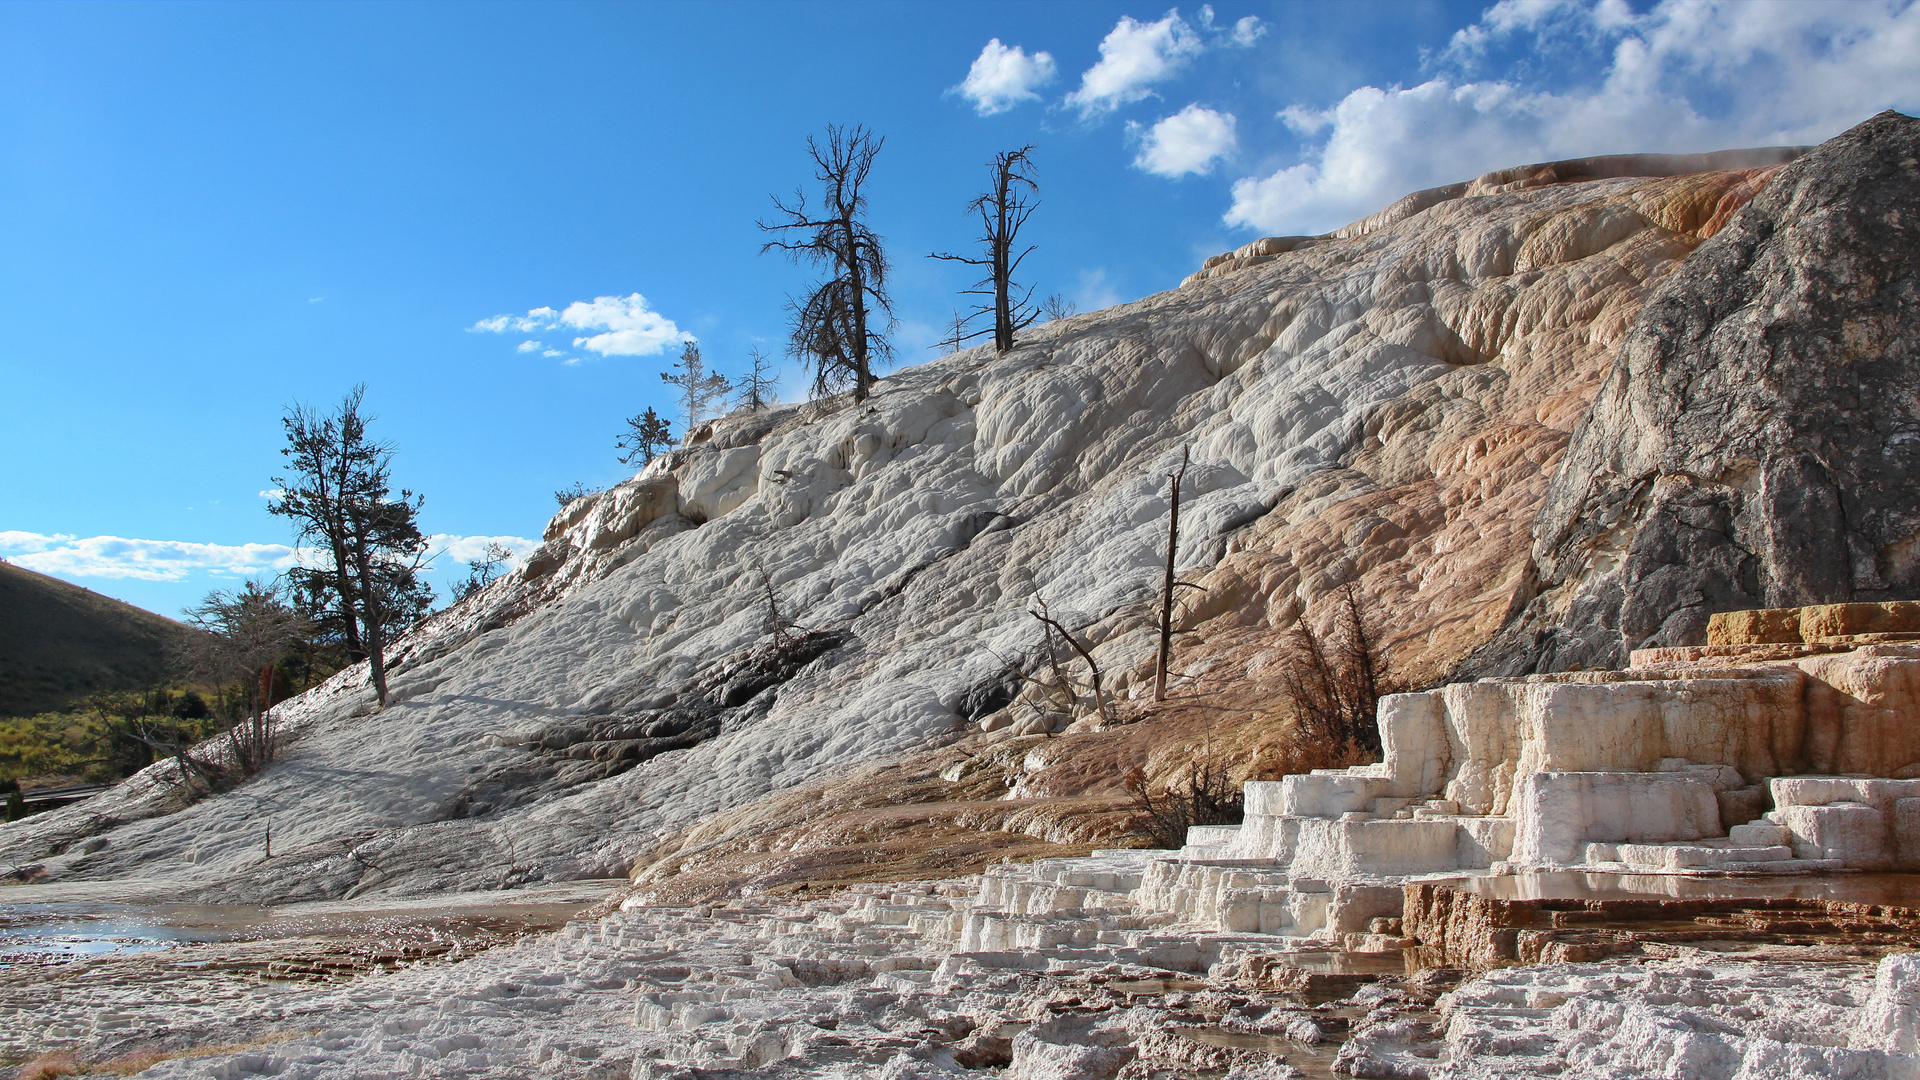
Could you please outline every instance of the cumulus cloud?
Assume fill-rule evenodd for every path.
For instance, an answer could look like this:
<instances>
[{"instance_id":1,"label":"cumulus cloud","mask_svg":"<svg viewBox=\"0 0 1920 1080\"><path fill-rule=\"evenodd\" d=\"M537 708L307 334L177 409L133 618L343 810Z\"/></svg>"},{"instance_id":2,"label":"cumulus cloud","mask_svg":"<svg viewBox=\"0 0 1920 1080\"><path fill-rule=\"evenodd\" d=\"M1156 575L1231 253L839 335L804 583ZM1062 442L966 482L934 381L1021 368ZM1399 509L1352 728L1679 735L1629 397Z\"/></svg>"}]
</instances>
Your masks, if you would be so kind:
<instances>
[{"instance_id":1,"label":"cumulus cloud","mask_svg":"<svg viewBox=\"0 0 1920 1080\"><path fill-rule=\"evenodd\" d=\"M180 581L194 572L241 576L268 571L280 572L309 560L312 554L283 544L250 544L230 545L99 536L84 538L63 534L46 535L21 532L0 532L0 548L14 564L42 573L66 577L130 578L154 581Z\"/></svg>"},{"instance_id":2,"label":"cumulus cloud","mask_svg":"<svg viewBox=\"0 0 1920 1080\"><path fill-rule=\"evenodd\" d=\"M557 311L549 306L531 309L526 316L500 315L478 321L469 329L474 332L532 334L554 329L583 331L571 341L573 346L606 356L640 356L661 354L671 345L694 339L662 314L652 310L644 297L637 292L624 296L601 296L589 301L576 301ZM516 347L519 352L542 350L545 356L565 355L563 350L544 349L541 341L529 340Z\"/></svg>"},{"instance_id":3,"label":"cumulus cloud","mask_svg":"<svg viewBox=\"0 0 1920 1080\"><path fill-rule=\"evenodd\" d=\"M1231 113L1215 111L1196 104L1190 104L1179 112L1156 122L1141 138L1141 149L1134 162L1134 166L1155 175L1171 178L1210 172L1216 162L1233 151L1236 145L1235 118Z\"/></svg>"},{"instance_id":4,"label":"cumulus cloud","mask_svg":"<svg viewBox=\"0 0 1920 1080\"><path fill-rule=\"evenodd\" d=\"M1624 152L1695 152L1740 146L1815 143L1889 106L1912 112L1920 103L1920 4L1897 0L1850 3L1703 4L1666 0L1639 16L1617 2L1573 3L1562 0L1503 0L1455 37L1446 54L1457 61L1518 40L1536 54L1580 48L1603 57L1597 77L1582 85L1540 85L1517 74L1488 80L1456 69L1415 86L1358 87L1328 110L1291 107L1280 115L1296 132L1319 138L1295 164L1235 182L1227 223L1272 233L1325 231L1370 213L1409 191L1465 179L1496 168L1561 158Z\"/></svg>"},{"instance_id":5,"label":"cumulus cloud","mask_svg":"<svg viewBox=\"0 0 1920 1080\"><path fill-rule=\"evenodd\" d=\"M948 91L960 95L972 104L977 114L983 117L1005 112L1022 103L1040 99L1036 89L1052 81L1057 73L1056 61L1048 52L1038 51L1030 55L1017 45L1009 48L993 37L973 62L964 81Z\"/></svg>"},{"instance_id":6,"label":"cumulus cloud","mask_svg":"<svg viewBox=\"0 0 1920 1080\"><path fill-rule=\"evenodd\" d=\"M662 353L669 345L692 340L692 336L678 329L672 321L651 310L640 294L634 293L624 297L599 297L590 302L577 301L568 305L557 318L560 325L584 331L600 331L573 339L573 346L606 355L652 355Z\"/></svg>"},{"instance_id":7,"label":"cumulus cloud","mask_svg":"<svg viewBox=\"0 0 1920 1080\"><path fill-rule=\"evenodd\" d=\"M1065 104L1078 108L1083 118L1090 118L1143 99L1152 94L1152 85L1177 75L1205 46L1199 34L1180 16L1176 8L1155 22L1143 23L1124 15L1099 45L1100 60L1082 74L1080 87L1065 97Z\"/></svg>"},{"instance_id":8,"label":"cumulus cloud","mask_svg":"<svg viewBox=\"0 0 1920 1080\"><path fill-rule=\"evenodd\" d=\"M452 534L434 534L428 537L429 560L439 560L438 565L444 570L483 558L488 544L496 544L507 549L513 554L506 568L515 568L534 550L540 546L540 540L507 535L499 536L471 536Z\"/></svg>"}]
</instances>

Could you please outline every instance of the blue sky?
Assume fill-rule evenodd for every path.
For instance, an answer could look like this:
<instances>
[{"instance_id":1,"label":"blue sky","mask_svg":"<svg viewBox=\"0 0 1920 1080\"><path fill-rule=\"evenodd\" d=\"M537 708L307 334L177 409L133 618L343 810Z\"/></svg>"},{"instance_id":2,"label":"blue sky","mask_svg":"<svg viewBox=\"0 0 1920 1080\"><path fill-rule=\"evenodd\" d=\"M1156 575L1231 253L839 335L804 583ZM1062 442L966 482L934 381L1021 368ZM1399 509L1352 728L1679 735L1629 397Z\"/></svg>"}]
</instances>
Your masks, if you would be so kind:
<instances>
[{"instance_id":1,"label":"blue sky","mask_svg":"<svg viewBox=\"0 0 1920 1080\"><path fill-rule=\"evenodd\" d=\"M688 334L722 373L737 373L750 346L779 352L786 298L807 276L759 247L755 220L807 176L803 140L829 123L865 124L888 139L872 181L872 223L892 248L901 360L926 358L969 275L921 256L966 245L974 233L961 213L994 151L1034 143L1042 189L1029 280L1088 309L1173 287L1206 256L1270 233L1325 231L1415 189L1522 162L1613 152L1819 141L1884 107L1920 108L1920 9L1909 2L1726 5L1506 0L1501 3L1214 4L1211 8L1124 4L4 4L0 13L0 386L0 556L166 614L286 561L289 531L265 509L288 403L328 404L362 381L378 435L396 444L395 479L427 496L424 523L459 560L486 538L537 538L563 485L624 479L612 446L623 417L668 401L657 375Z\"/></svg>"}]
</instances>

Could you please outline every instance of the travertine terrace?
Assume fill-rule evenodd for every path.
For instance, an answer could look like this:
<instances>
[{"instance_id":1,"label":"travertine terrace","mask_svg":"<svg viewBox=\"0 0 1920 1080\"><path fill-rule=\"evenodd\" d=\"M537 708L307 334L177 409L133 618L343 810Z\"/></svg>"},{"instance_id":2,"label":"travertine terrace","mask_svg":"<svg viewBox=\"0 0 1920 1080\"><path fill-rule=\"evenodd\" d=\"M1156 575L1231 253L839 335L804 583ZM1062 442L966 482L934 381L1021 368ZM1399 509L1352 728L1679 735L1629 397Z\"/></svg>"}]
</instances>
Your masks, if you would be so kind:
<instances>
[{"instance_id":1,"label":"travertine terrace","mask_svg":"<svg viewBox=\"0 0 1920 1080\"><path fill-rule=\"evenodd\" d=\"M46 889L112 881L147 896L252 902L414 895L673 870L740 839L710 828L779 801L785 832L736 858L730 901L674 908L637 891L624 910L462 962L281 991L230 1017L207 1013L186 974L182 1001L147 1003L202 1043L276 1036L276 1047L161 1064L154 1075L604 1075L945 1076L995 1068L1023 1078L1276 1077L1333 1067L1356 1076L1915 1077L1917 908L1905 902L1690 896L1715 882L1799 881L1920 869L1919 622L1920 353L1920 122L1888 112L1819 147L1530 165L1423 193L1327 237L1265 239L1210 262L1177 290L1035 328L1007 355L976 349L888 376L867 403L820 402L718 421L626 483L568 505L527 564L400 642L386 709L350 670L286 708L286 752L241 791L188 803L163 764L84 804L0 829L0 855ZM1195 829L1181 851L1107 850L1069 818L1006 805L1087 794L1113 826L1120 768L1068 792L1029 783L1056 746L1115 745L1204 701L1260 719L1278 707L1281 632L1353 585L1371 599L1408 692L1381 703L1384 761L1249 783L1243 824ZM741 894L754 874L835 840L825 783L905 761L903 838L969 835L942 881L861 887L829 899ZM1020 696L1045 651L1029 607L1040 601L1088 644L1138 721L1116 734ZM1169 473L1186 450L1194 459L1182 497L1179 606L1172 700L1147 711ZM129 999L109 981L74 978L28 1039L87 1048L119 1039ZM1535 894L1567 874L1691 904L1690 926L1569 938L1619 905ZM1415 974L1424 949L1468 967L1548 960L1526 969ZM807 647L770 650L768 591ZM1075 857L995 863L1055 841ZM952 747L952 770L915 757ZM1005 773L981 782L960 757Z\"/></svg>"}]
</instances>

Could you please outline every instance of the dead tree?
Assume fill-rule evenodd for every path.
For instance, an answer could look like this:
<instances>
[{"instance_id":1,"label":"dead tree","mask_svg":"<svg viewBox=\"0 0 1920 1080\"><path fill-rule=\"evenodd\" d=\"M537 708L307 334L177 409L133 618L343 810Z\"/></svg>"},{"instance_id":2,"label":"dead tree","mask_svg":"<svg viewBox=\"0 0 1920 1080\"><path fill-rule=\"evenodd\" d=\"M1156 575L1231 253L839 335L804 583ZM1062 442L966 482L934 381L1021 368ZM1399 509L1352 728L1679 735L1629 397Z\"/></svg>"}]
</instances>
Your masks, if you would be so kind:
<instances>
[{"instance_id":1,"label":"dead tree","mask_svg":"<svg viewBox=\"0 0 1920 1080\"><path fill-rule=\"evenodd\" d=\"M997 352L1004 353L1014 347L1016 332L1034 322L1040 313L1031 303L1031 288L1016 297L1020 288L1012 279L1019 265L1034 248L1030 246L1015 255L1020 230L1038 205L1033 199L1039 188L1031 176L1031 145L999 153L990 165L990 189L967 203L968 212L979 215L983 231L978 240L984 251L977 257L935 252L928 257L980 267L987 273L967 294L991 297L991 303L980 305L967 319L991 313L993 326L969 333L960 341L992 333Z\"/></svg>"},{"instance_id":2,"label":"dead tree","mask_svg":"<svg viewBox=\"0 0 1920 1080\"><path fill-rule=\"evenodd\" d=\"M1170 653L1174 591L1178 587L1201 588L1196 585L1176 581L1175 572L1177 550L1180 489L1189 464L1190 450L1183 448L1181 465L1176 473L1168 474L1170 485L1170 507L1168 541L1159 625L1160 637L1156 669L1154 699L1155 703L1164 702Z\"/></svg>"},{"instance_id":3,"label":"dead tree","mask_svg":"<svg viewBox=\"0 0 1920 1080\"><path fill-rule=\"evenodd\" d=\"M1375 632L1368 626L1357 586L1349 582L1341 591L1328 634L1317 633L1302 611L1288 635L1289 656L1282 678L1305 737L1347 751L1357 751L1377 758L1382 747L1377 721L1378 699L1395 691Z\"/></svg>"},{"instance_id":4,"label":"dead tree","mask_svg":"<svg viewBox=\"0 0 1920 1080\"><path fill-rule=\"evenodd\" d=\"M828 275L792 304L791 352L815 368L814 395L823 398L851 385L856 402L869 397L875 365L892 354L885 334L871 325L877 313L891 319L891 301L886 286L889 267L879 238L866 223L867 199L863 190L883 141L859 125L850 129L829 125L825 145L810 136L807 144L822 190L818 210L809 207L805 191L797 191L790 202L774 196L775 220L758 222L759 228L775 237L764 244L761 251L783 251L798 263L818 267Z\"/></svg>"},{"instance_id":5,"label":"dead tree","mask_svg":"<svg viewBox=\"0 0 1920 1080\"><path fill-rule=\"evenodd\" d=\"M1158 848L1177 849L1185 844L1188 831L1192 826L1240 824L1245 818L1242 783L1234 779L1231 768L1208 755L1203 755L1190 762L1184 772L1171 778L1162 792L1156 796L1150 787L1144 768L1135 765L1123 783L1132 795L1140 826Z\"/></svg>"},{"instance_id":6,"label":"dead tree","mask_svg":"<svg viewBox=\"0 0 1920 1080\"><path fill-rule=\"evenodd\" d=\"M261 771L272 761L276 748L277 720L273 713L278 667L313 630L307 620L283 598L278 588L250 581L231 594L216 589L187 613L189 624L207 633L196 639L188 655L192 675L221 684L237 683L244 687L244 714L229 721L226 736L234 770L241 779ZM191 762L183 750L176 750L184 781ZM141 741L158 746L143 736Z\"/></svg>"},{"instance_id":7,"label":"dead tree","mask_svg":"<svg viewBox=\"0 0 1920 1080\"><path fill-rule=\"evenodd\" d=\"M734 407L756 414L777 404L774 379L769 376L769 367L765 353L757 348L750 348L749 353L749 366L747 372L734 381L735 398Z\"/></svg>"}]
</instances>

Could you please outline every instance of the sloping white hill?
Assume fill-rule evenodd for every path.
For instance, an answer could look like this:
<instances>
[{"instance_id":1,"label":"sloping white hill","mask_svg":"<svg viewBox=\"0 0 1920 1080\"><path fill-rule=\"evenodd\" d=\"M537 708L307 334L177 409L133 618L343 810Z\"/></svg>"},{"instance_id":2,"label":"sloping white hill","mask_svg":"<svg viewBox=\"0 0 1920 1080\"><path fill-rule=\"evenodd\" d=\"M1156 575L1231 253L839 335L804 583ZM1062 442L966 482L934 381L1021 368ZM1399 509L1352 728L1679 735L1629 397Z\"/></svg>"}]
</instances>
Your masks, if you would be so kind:
<instances>
[{"instance_id":1,"label":"sloping white hill","mask_svg":"<svg viewBox=\"0 0 1920 1080\"><path fill-rule=\"evenodd\" d=\"M236 790L180 807L164 764L85 804L0 829L0 856L57 877L154 879L174 893L247 900L509 885L530 880L619 875L662 836L703 816L818 777L833 766L927 745L1001 713L1016 686L1007 664L1032 662L1041 634L1026 609L1038 599L1097 646L1125 696L1153 647L1149 611L1163 561L1168 472L1191 450L1181 516L1181 566L1217 587L1188 606L1187 621L1281 626L1332 588L1357 579L1381 597L1409 665L1430 675L1457 661L1504 619L1527 548L1527 523L1570 431L1648 290L1753 194L1790 151L1701 159L1606 159L1514 170L1422 194L1330 237L1261 240L1167 293L1030 329L1006 356L981 347L887 376L865 404L836 400L719 421L627 483L567 506L526 566L402 642L389 707L376 712L361 669L345 672L284 710L291 741L273 767ZM783 615L814 635L774 656L768 585ZM1406 567L1477 547L1458 574Z\"/></svg>"}]
</instances>

